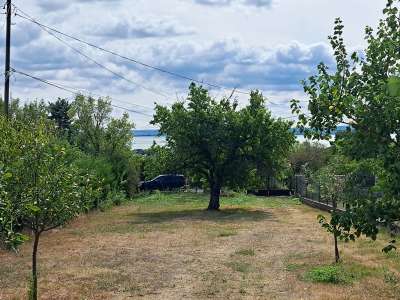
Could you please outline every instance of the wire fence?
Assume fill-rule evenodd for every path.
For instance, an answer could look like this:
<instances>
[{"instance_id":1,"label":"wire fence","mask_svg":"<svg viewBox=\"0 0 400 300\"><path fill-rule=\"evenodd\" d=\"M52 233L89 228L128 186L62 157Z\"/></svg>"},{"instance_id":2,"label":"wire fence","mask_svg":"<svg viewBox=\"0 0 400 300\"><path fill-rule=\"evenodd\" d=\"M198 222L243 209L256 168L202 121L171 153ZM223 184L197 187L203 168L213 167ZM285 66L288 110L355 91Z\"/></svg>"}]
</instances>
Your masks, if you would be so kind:
<instances>
[{"instance_id":1,"label":"wire fence","mask_svg":"<svg viewBox=\"0 0 400 300\"><path fill-rule=\"evenodd\" d=\"M292 183L293 187L294 194L300 197L334 208L341 209L345 209L345 204L343 200L343 189L344 185L345 177L340 175L336 176L336 186L332 187L335 191L336 194L333 198L331 194L324 191L325 190L322 186L321 183L315 180L308 178L304 175L295 175Z\"/></svg>"}]
</instances>

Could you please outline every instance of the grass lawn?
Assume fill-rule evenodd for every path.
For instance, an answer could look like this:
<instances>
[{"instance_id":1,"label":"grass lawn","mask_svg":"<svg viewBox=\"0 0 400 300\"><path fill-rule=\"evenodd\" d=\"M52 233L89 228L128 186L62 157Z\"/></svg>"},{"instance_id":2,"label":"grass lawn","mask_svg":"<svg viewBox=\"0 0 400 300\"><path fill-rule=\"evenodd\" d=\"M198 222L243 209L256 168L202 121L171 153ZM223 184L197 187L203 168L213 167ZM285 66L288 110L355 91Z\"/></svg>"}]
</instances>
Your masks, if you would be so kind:
<instances>
[{"instance_id":1,"label":"grass lawn","mask_svg":"<svg viewBox=\"0 0 400 300\"><path fill-rule=\"evenodd\" d=\"M41 240L39 255L39 295L41 299L127 299L132 298L155 299L377 299L400 299L400 256L397 251L386 255L380 251L390 237L386 236L375 242L365 239L349 244L340 244L343 261L341 265L330 265L334 258L331 237L317 224L317 216L320 212L287 198L264 198L240 195L221 198L222 212L210 212L203 210L207 205L207 195L181 194L154 194L140 197L124 205L103 213L97 212L81 217L67 227L44 234ZM18 255L0 251L0 299L26 299L30 269L30 243L26 243Z\"/></svg>"}]
</instances>

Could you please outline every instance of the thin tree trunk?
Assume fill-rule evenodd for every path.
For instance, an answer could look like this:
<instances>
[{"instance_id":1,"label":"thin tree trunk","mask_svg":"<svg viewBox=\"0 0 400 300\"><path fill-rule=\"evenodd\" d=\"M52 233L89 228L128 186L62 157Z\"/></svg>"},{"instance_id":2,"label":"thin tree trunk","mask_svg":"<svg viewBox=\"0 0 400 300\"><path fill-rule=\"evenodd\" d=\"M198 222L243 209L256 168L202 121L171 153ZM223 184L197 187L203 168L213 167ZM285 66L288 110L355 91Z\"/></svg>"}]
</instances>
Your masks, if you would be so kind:
<instances>
[{"instance_id":1,"label":"thin tree trunk","mask_svg":"<svg viewBox=\"0 0 400 300\"><path fill-rule=\"evenodd\" d=\"M220 184L211 184L210 187L210 200L209 205L207 209L210 210L219 210L220 206L220 192L221 188Z\"/></svg>"},{"instance_id":2,"label":"thin tree trunk","mask_svg":"<svg viewBox=\"0 0 400 300\"><path fill-rule=\"evenodd\" d=\"M338 242L337 237L338 236L334 235L334 239L335 255L335 262L338 263L340 259L339 251L338 246Z\"/></svg>"},{"instance_id":3,"label":"thin tree trunk","mask_svg":"<svg viewBox=\"0 0 400 300\"><path fill-rule=\"evenodd\" d=\"M38 281L37 278L37 255L39 240L40 236L40 232L35 232L35 236L34 241L32 255L32 277L31 296L31 300L37 300Z\"/></svg>"},{"instance_id":4,"label":"thin tree trunk","mask_svg":"<svg viewBox=\"0 0 400 300\"><path fill-rule=\"evenodd\" d=\"M338 246L338 241L337 236L334 232L334 238L335 256L335 262L338 263L340 259L340 256ZM335 197L333 197L332 202L334 211L336 212L337 208L337 198ZM335 231L337 230L336 226L334 227Z\"/></svg>"}]
</instances>

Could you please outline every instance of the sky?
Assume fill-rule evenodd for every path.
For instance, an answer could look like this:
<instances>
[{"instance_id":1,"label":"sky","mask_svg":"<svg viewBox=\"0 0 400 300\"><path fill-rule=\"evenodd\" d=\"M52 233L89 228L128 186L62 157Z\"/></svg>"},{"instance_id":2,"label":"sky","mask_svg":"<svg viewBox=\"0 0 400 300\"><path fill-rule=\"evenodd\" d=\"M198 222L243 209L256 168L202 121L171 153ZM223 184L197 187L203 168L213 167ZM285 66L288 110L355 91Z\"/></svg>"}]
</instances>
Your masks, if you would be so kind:
<instances>
[{"instance_id":1,"label":"sky","mask_svg":"<svg viewBox=\"0 0 400 300\"><path fill-rule=\"evenodd\" d=\"M210 88L210 94L217 98L230 95L233 89L246 92L258 88L268 100L266 104L274 116L291 117L290 100L294 98L307 102L300 81L315 73L316 67L321 61L332 66L332 57L327 38L332 32L334 18L339 17L343 18L346 44L350 50L364 49L364 29L366 25L375 27L387 0L124 0L13 0L17 16L13 16L11 62L13 68L46 80L99 96L110 97L113 105L131 110L129 114L137 129L153 128L149 123L152 118L154 103L169 105L177 100L184 100L190 82L142 66L97 50L61 36L64 43L32 23L18 16L25 13L39 22L71 35L138 61L201 81L224 87L223 89ZM16 73L11 78L11 96L25 102L41 99L52 102L59 97L74 99L71 94ZM1 14L3 32L0 37L0 60L4 69L4 48L5 16ZM249 95L235 93L240 105L246 105ZM114 115L121 115L125 109L115 108ZM83 57L65 43L88 56ZM108 70L99 67L93 60L105 66Z\"/></svg>"}]
</instances>

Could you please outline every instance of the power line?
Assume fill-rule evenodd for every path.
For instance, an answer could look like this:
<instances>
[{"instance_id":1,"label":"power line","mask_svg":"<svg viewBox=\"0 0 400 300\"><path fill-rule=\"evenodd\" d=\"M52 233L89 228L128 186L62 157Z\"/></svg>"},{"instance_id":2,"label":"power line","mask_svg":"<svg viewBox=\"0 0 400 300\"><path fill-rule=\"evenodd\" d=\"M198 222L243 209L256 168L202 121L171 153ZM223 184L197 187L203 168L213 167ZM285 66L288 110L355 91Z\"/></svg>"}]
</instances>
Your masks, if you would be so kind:
<instances>
[{"instance_id":1,"label":"power line","mask_svg":"<svg viewBox=\"0 0 400 300\"><path fill-rule=\"evenodd\" d=\"M160 72L182 79L189 81L194 82L211 87L219 89L227 90L228 88L215 84L195 79L188 76L184 75L174 72L142 62L136 59L131 58L108 49L101 47L68 34L67 34L49 26L43 24L37 21L32 17L19 8L15 6L23 15L16 13L15 15L27 20L41 27L57 33L64 36L76 41L84 44L96 49L107 53L142 66ZM235 90L235 92L242 94L250 95L250 92Z\"/></svg>"},{"instance_id":2,"label":"power line","mask_svg":"<svg viewBox=\"0 0 400 300\"><path fill-rule=\"evenodd\" d=\"M6 3L6 31L5 54L5 69L4 73L5 77L4 88L4 112L7 118L9 117L9 111L10 89L10 74L11 40L11 24L12 12L11 14L12 5L11 0L7 0Z\"/></svg>"},{"instance_id":3,"label":"power line","mask_svg":"<svg viewBox=\"0 0 400 300\"><path fill-rule=\"evenodd\" d=\"M74 91L75 88L69 87L64 86L44 79L38 77L18 70L11 68L12 73L13 72L24 76L35 80L43 83L61 90L63 90L77 96L82 94L82 93ZM150 117L152 117L152 115L147 114L140 111L135 110L120 106L110 103L110 105L116 108L123 109L123 110L137 114L144 115Z\"/></svg>"},{"instance_id":4,"label":"power line","mask_svg":"<svg viewBox=\"0 0 400 300\"><path fill-rule=\"evenodd\" d=\"M155 94L159 95L163 97L168 98L169 96L163 93L156 91L141 84L132 80L127 78L119 73L116 72L87 55L80 50L74 47L64 40L50 31L45 28L41 26L40 27L41 29L58 40L60 42L80 55L84 57L88 60L89 60L101 68L105 69L107 71L115 76L128 82L138 86Z\"/></svg>"},{"instance_id":5,"label":"power line","mask_svg":"<svg viewBox=\"0 0 400 300\"><path fill-rule=\"evenodd\" d=\"M91 95L102 98L104 98L104 95L101 95L93 92L86 89L71 87L72 86L67 86L63 84L58 83L56 84L62 87L66 87L66 88L75 90L78 93L86 92L86 94ZM135 106L146 109L152 110L155 108L148 106L146 106L121 100L114 97L111 97L113 100L121 103L125 103L126 104Z\"/></svg>"},{"instance_id":6,"label":"power line","mask_svg":"<svg viewBox=\"0 0 400 300\"><path fill-rule=\"evenodd\" d=\"M84 89L79 89L61 84L52 82L24 72L11 68L12 73L16 73L30 78L41 82L53 87L66 91L74 95L82 95L81 91ZM144 113L143 112L131 109L121 106L115 105L111 103L110 104L110 105L116 108L122 109L133 113L139 114L150 117L154 117L152 115ZM289 117L277 117L283 120L293 119L297 117L298 116L291 116ZM100 95L90 92L92 91L84 90L85 91L90 94L93 95L101 97L104 97ZM117 99L113 99L122 102L124 101L122 101ZM132 105L139 106L141 105L134 104ZM147 108L149 107L143 106L141 106ZM128 105L128 102L124 102L127 103ZM308 116L310 115L305 115Z\"/></svg>"},{"instance_id":7,"label":"power line","mask_svg":"<svg viewBox=\"0 0 400 300\"><path fill-rule=\"evenodd\" d=\"M77 94L83 94L83 92L91 96L93 95L94 96L102 98L105 98L104 95L101 95L93 92L86 89L71 87L73 86L68 86L63 84L57 83L58 86L63 87L67 89L75 90ZM118 102L123 103L130 105L136 106L141 108L153 110L154 108L151 107L125 101L112 97L111 99ZM147 115L150 116L152 115Z\"/></svg>"},{"instance_id":8,"label":"power line","mask_svg":"<svg viewBox=\"0 0 400 300\"><path fill-rule=\"evenodd\" d=\"M40 28L52 36L71 49L76 52L80 55L91 61L100 67L105 69L109 72L122 79L141 87L142 88L154 93L160 95L164 97L168 97L167 95L157 91L151 89L141 84L126 78L122 75L113 71L107 67L87 55L78 49L77 49L66 42L51 32L45 29L46 28ZM140 107L147 109L153 110L153 108L148 106L140 105L141 104L132 103L120 100L113 97L113 99L119 102ZM95 96L102 97L104 95L100 95L87 90L85 90L88 93ZM79 92L83 91L84 89L78 89L71 87L66 87L68 88L76 90ZM56 84L62 87L64 85L62 85L58 83ZM14 5L13 5L16 10L18 8Z\"/></svg>"}]
</instances>

